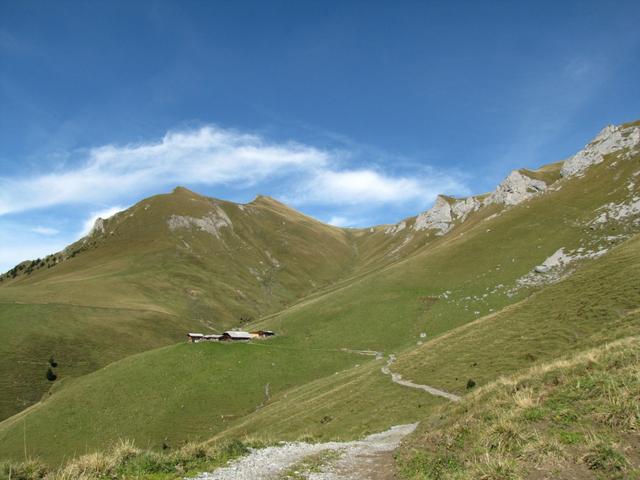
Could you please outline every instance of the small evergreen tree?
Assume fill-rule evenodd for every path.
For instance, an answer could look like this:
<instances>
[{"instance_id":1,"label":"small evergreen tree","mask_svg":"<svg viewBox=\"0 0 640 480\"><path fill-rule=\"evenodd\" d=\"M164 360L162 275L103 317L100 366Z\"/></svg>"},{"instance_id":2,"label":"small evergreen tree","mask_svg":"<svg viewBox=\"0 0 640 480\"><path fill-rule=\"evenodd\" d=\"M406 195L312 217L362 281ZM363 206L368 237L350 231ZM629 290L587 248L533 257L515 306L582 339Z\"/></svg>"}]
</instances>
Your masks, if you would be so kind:
<instances>
[{"instance_id":1,"label":"small evergreen tree","mask_svg":"<svg viewBox=\"0 0 640 480\"><path fill-rule=\"evenodd\" d=\"M49 360L49 362L50 366L54 368L58 366L58 364L55 359L54 356L51 356Z\"/></svg>"},{"instance_id":2,"label":"small evergreen tree","mask_svg":"<svg viewBox=\"0 0 640 480\"><path fill-rule=\"evenodd\" d=\"M477 385L476 384L475 380L471 379L470 378L467 382L466 387L468 390L473 388Z\"/></svg>"},{"instance_id":3,"label":"small evergreen tree","mask_svg":"<svg viewBox=\"0 0 640 480\"><path fill-rule=\"evenodd\" d=\"M52 382L56 380L57 378L57 376L52 369L53 368L48 368L46 375L47 380L48 380Z\"/></svg>"}]
</instances>

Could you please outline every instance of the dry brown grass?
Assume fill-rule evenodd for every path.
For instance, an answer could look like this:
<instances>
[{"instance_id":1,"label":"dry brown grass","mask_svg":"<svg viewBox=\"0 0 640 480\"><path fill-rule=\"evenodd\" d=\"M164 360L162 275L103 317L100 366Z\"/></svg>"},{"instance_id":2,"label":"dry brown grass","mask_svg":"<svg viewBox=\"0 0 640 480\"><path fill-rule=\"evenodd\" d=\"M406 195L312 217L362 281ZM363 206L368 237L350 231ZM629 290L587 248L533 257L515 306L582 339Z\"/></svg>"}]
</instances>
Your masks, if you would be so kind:
<instances>
[{"instance_id":1,"label":"dry brown grass","mask_svg":"<svg viewBox=\"0 0 640 480\"><path fill-rule=\"evenodd\" d=\"M461 402L444 406L418 429L414 435L400 450L399 464L406 479L458 479L573 478L615 479L640 478L640 455L637 450L640 407L640 335L609 343L563 359L532 367L520 374L498 379L470 394Z\"/></svg>"},{"instance_id":2,"label":"dry brown grass","mask_svg":"<svg viewBox=\"0 0 640 480\"><path fill-rule=\"evenodd\" d=\"M93 480L114 473L118 467L141 453L140 449L136 448L132 441L128 440L120 440L113 448L106 452L95 452L81 456L71 461L58 471L51 472L46 476L46 480Z\"/></svg>"},{"instance_id":3,"label":"dry brown grass","mask_svg":"<svg viewBox=\"0 0 640 480\"><path fill-rule=\"evenodd\" d=\"M94 452L75 458L58 468L51 468L36 460L31 460L21 463L0 465L0 480L90 480L150 478L167 480L181 478L194 471L207 471L223 464L229 460L247 452L245 445L239 442L223 444L201 443L188 443L173 452L158 452L139 449L131 440L120 440L109 449L103 452Z\"/></svg>"}]
</instances>

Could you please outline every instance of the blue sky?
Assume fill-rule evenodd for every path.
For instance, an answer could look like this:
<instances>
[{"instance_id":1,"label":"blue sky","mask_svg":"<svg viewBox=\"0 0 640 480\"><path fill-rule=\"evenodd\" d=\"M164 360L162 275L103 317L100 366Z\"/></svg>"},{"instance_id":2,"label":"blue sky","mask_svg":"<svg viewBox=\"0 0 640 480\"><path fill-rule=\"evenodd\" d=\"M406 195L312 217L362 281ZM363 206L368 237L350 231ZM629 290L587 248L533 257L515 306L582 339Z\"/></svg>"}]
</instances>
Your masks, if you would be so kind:
<instances>
[{"instance_id":1,"label":"blue sky","mask_svg":"<svg viewBox=\"0 0 640 480\"><path fill-rule=\"evenodd\" d=\"M640 3L636 1L490 2L334 2L76 1L41 2L0 0L0 271L22 260L55 251L81 236L94 218L129 206L148 195L169 191L178 183L212 196L246 203L257 194L270 194L323 221L356 226L395 222L429 207L437 193L464 195L491 190L513 168L537 166L570 156L607 124L640 119Z\"/></svg>"}]
</instances>

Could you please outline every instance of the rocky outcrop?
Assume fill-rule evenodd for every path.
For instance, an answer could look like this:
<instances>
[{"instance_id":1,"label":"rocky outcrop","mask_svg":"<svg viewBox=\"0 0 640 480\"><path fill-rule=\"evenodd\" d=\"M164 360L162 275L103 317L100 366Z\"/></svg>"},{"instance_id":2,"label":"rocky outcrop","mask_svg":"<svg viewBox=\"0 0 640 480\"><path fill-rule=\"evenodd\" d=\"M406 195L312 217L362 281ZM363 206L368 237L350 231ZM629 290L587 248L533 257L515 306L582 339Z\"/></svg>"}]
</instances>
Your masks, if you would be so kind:
<instances>
[{"instance_id":1,"label":"rocky outcrop","mask_svg":"<svg viewBox=\"0 0 640 480\"><path fill-rule=\"evenodd\" d=\"M540 265L536 266L534 270L538 273L546 273L555 268L561 268L572 261L572 257L565 252L564 248L560 248L549 257Z\"/></svg>"},{"instance_id":2,"label":"rocky outcrop","mask_svg":"<svg viewBox=\"0 0 640 480\"><path fill-rule=\"evenodd\" d=\"M478 209L481 205L479 201L473 197L462 199L449 199L441 195L439 195L431 209L418 215L414 224L413 229L417 231L432 229L437 231L436 235L442 235L449 231L453 226L455 222L460 222L465 220L469 213Z\"/></svg>"},{"instance_id":3,"label":"rocky outcrop","mask_svg":"<svg viewBox=\"0 0 640 480\"><path fill-rule=\"evenodd\" d=\"M385 234L395 235L406 228L406 221L402 220L400 223L392 225L387 226L384 231Z\"/></svg>"},{"instance_id":4,"label":"rocky outcrop","mask_svg":"<svg viewBox=\"0 0 640 480\"><path fill-rule=\"evenodd\" d=\"M417 231L432 229L437 230L437 234L441 235L450 230L453 220L451 208L450 204L443 196L439 195L436 200L433 207L427 211L422 213L417 217L413 228Z\"/></svg>"},{"instance_id":5,"label":"rocky outcrop","mask_svg":"<svg viewBox=\"0 0 640 480\"><path fill-rule=\"evenodd\" d=\"M592 225L601 225L611 221L627 221L633 217L640 215L640 196L634 196L629 201L620 203L609 203L601 207L597 210L598 216L589 223Z\"/></svg>"},{"instance_id":6,"label":"rocky outcrop","mask_svg":"<svg viewBox=\"0 0 640 480\"><path fill-rule=\"evenodd\" d=\"M468 215L472 212L480 208L481 204L475 197L469 197L464 199L456 199L451 206L452 215L454 219L461 222L465 220Z\"/></svg>"},{"instance_id":7,"label":"rocky outcrop","mask_svg":"<svg viewBox=\"0 0 640 480\"><path fill-rule=\"evenodd\" d=\"M87 236L92 236L96 234L103 233L104 233L105 229L105 220L100 217L96 219L92 228Z\"/></svg>"},{"instance_id":8,"label":"rocky outcrop","mask_svg":"<svg viewBox=\"0 0 640 480\"><path fill-rule=\"evenodd\" d=\"M630 148L640 145L640 126L632 126L626 127L610 125L606 127L583 149L575 155L564 162L560 172L563 177L568 177L582 174L585 170L591 166L602 162L605 155L626 148Z\"/></svg>"},{"instance_id":9,"label":"rocky outcrop","mask_svg":"<svg viewBox=\"0 0 640 480\"><path fill-rule=\"evenodd\" d=\"M222 208L216 205L214 209L206 216L198 218L188 216L172 215L167 221L169 229L172 231L179 229L183 229L195 227L201 230L220 238L220 229L228 227L232 227L232 222Z\"/></svg>"},{"instance_id":10,"label":"rocky outcrop","mask_svg":"<svg viewBox=\"0 0 640 480\"><path fill-rule=\"evenodd\" d=\"M507 178L500 183L494 192L492 192L485 202L485 204L491 204L495 203L507 205L515 205L520 203L545 190L548 187L544 181L531 178L520 171L514 169Z\"/></svg>"}]
</instances>

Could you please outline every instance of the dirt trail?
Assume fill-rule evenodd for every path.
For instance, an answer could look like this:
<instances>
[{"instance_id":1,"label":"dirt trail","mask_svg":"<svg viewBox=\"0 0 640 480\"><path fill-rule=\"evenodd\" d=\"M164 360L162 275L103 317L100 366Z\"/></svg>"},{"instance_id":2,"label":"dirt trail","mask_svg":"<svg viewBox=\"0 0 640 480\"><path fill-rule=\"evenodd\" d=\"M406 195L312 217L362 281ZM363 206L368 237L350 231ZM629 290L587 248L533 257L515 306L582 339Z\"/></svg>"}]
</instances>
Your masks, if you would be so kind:
<instances>
[{"instance_id":1,"label":"dirt trail","mask_svg":"<svg viewBox=\"0 0 640 480\"><path fill-rule=\"evenodd\" d=\"M391 372L390 367L395 361L397 357L393 354L390 354L387 361L386 365L381 368L381 372L386 375L389 375L394 383L410 388L422 390L432 395L443 397L455 402L460 401L461 397L457 395L426 385L417 384L407 380L403 380L401 375L396 373ZM363 355L371 356L375 356L377 361L384 358L384 353L382 352L371 350L355 350L344 348L340 349L346 352Z\"/></svg>"},{"instance_id":2,"label":"dirt trail","mask_svg":"<svg viewBox=\"0 0 640 480\"><path fill-rule=\"evenodd\" d=\"M381 368L382 373L386 375L390 375L393 382L403 386L422 390L430 394L443 397L455 402L460 401L462 397L427 385L416 384L407 380L402 380L402 376L399 374L391 372L390 367L395 361L396 359L395 355L391 354L385 366Z\"/></svg>"},{"instance_id":3,"label":"dirt trail","mask_svg":"<svg viewBox=\"0 0 640 480\"><path fill-rule=\"evenodd\" d=\"M361 440L349 442L332 442L312 444L302 442L288 443L277 446L254 450L248 455L212 472L199 475L195 480L267 480L286 479L288 474L295 474L295 478L305 478L309 480L390 480L394 478L394 463L392 453L399 445L402 439L416 428L417 423L392 427L387 431L370 435ZM331 452L326 461L314 465L313 472L305 471L304 459Z\"/></svg>"}]
</instances>

